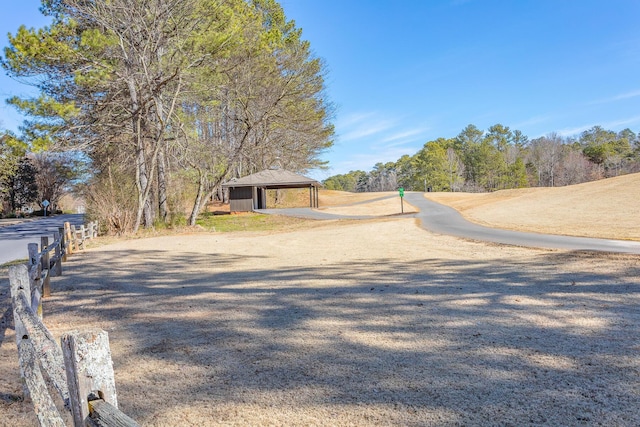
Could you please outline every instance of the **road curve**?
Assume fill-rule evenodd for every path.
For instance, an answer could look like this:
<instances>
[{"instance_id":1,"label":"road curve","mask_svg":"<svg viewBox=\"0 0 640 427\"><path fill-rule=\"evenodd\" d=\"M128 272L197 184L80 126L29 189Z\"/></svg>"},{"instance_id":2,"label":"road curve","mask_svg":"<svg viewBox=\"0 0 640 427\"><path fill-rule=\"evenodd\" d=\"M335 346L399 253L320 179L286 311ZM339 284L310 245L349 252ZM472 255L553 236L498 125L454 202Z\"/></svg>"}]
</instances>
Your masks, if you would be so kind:
<instances>
[{"instance_id":1,"label":"road curve","mask_svg":"<svg viewBox=\"0 0 640 427\"><path fill-rule=\"evenodd\" d=\"M521 232L492 228L479 225L466 220L459 212L452 208L426 199L422 193L414 192L405 192L405 200L420 211L416 216L421 222L422 227L433 232L477 240L511 245L542 248L595 251L640 254L640 242L577 237Z\"/></svg>"},{"instance_id":2,"label":"road curve","mask_svg":"<svg viewBox=\"0 0 640 427\"><path fill-rule=\"evenodd\" d=\"M63 227L64 222L68 221L77 226L83 224L83 215L77 214L65 214L63 215L57 215L44 218L36 218L3 226L0 223L0 265L8 262L28 258L28 252L27 247L29 243L40 243L41 236L49 236L51 242L53 238L53 232L57 231L59 227Z\"/></svg>"},{"instance_id":3,"label":"road curve","mask_svg":"<svg viewBox=\"0 0 640 427\"><path fill-rule=\"evenodd\" d=\"M482 226L471 222L463 218L459 212L452 208L427 199L422 192L405 192L404 200L419 210L416 214L405 214L404 217L415 217L419 219L422 227L432 232L460 237L474 240L519 246L554 249L577 250L640 254L640 242L553 235L513 231ZM373 215L339 215L308 208L292 208L288 209L264 209L256 212L268 214L275 214L320 220L341 219L371 219L380 217Z\"/></svg>"}]
</instances>

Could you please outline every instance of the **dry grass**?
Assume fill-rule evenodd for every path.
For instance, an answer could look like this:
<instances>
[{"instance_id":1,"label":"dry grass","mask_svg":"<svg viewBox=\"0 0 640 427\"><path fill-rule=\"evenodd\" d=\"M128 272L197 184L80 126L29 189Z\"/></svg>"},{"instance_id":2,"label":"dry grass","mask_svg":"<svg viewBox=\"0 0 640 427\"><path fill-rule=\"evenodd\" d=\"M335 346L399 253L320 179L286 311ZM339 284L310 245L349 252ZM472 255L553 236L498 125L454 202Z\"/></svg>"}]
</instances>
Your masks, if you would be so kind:
<instances>
[{"instance_id":1,"label":"dry grass","mask_svg":"<svg viewBox=\"0 0 640 427\"><path fill-rule=\"evenodd\" d=\"M485 225L516 230L578 236L630 240L640 240L640 173L567 187L545 188L532 188L516 190L505 190L492 193L427 193L428 198L453 207L462 213L467 219Z\"/></svg>"},{"instance_id":2,"label":"dry grass","mask_svg":"<svg viewBox=\"0 0 640 427\"><path fill-rule=\"evenodd\" d=\"M321 189L319 195L319 202L321 207L333 207L345 205L351 205L394 194L397 195L397 192L385 192L363 193L355 193L333 190L329 190Z\"/></svg>"},{"instance_id":3,"label":"dry grass","mask_svg":"<svg viewBox=\"0 0 640 427\"><path fill-rule=\"evenodd\" d=\"M398 192L354 193L339 192L331 190L324 190L320 192L320 210L337 215L364 215L385 216L396 215L402 212L407 213L418 212L415 208L406 202L401 205L401 201Z\"/></svg>"}]
</instances>

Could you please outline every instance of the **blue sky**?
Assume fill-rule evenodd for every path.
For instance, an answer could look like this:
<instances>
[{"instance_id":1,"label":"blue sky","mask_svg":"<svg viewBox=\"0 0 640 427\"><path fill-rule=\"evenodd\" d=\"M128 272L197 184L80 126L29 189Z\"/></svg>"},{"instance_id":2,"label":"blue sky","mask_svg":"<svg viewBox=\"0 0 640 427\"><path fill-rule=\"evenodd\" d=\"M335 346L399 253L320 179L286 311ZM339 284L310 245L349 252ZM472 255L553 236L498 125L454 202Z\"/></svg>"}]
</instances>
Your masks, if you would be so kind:
<instances>
[{"instance_id":1,"label":"blue sky","mask_svg":"<svg viewBox=\"0 0 640 427\"><path fill-rule=\"evenodd\" d=\"M23 24L29 27L34 27L38 28L48 24L49 21L39 12L40 0L2 0L2 6L0 10L0 46L4 55L4 47L8 45L7 33L15 34L20 25ZM35 94L32 88L19 83L6 76L6 72L0 68L0 129L9 129L19 134L18 128L24 119L18 114L14 108L6 104L5 100L12 96L22 96Z\"/></svg>"},{"instance_id":2,"label":"blue sky","mask_svg":"<svg viewBox=\"0 0 640 427\"><path fill-rule=\"evenodd\" d=\"M404 154L412 155L428 141L441 137L454 137L469 123L485 130L496 122L520 130L532 139L554 131L570 137L596 125L618 131L628 127L640 133L640 1L634 0L384 0L280 0L287 17L296 21L316 55L324 59L329 72L327 78L328 96L337 107L335 121L337 135L334 147L323 157L331 163L329 171L308 174L318 179L359 169L368 171L378 162L395 161ZM0 29L2 45L6 45L6 32L14 32L20 23L30 26L41 26L46 22L39 14L37 0L4 0ZM0 126L16 130L21 119L4 103L0 108ZM0 97L24 93L25 89L3 76L0 80Z\"/></svg>"}]
</instances>

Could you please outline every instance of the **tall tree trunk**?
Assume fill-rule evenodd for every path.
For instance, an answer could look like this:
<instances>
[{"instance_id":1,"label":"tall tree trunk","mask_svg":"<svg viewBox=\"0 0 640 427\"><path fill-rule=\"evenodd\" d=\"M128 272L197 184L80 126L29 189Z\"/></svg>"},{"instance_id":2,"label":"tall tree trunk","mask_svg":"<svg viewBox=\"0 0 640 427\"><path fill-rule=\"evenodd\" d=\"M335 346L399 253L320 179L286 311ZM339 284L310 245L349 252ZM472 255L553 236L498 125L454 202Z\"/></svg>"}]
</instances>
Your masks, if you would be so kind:
<instances>
[{"instance_id":1,"label":"tall tree trunk","mask_svg":"<svg viewBox=\"0 0 640 427\"><path fill-rule=\"evenodd\" d=\"M134 233L138 231L140 226L143 225L148 228L153 226L154 218L154 209L151 200L152 178L154 175L157 164L158 152L160 147L159 142L155 141L155 149L151 151L144 139L140 126L138 126L137 144L136 173L136 183L138 194L138 202L136 219L133 231Z\"/></svg>"},{"instance_id":2,"label":"tall tree trunk","mask_svg":"<svg viewBox=\"0 0 640 427\"><path fill-rule=\"evenodd\" d=\"M193 205L192 211L189 218L189 226L195 226L198 215L202 207L202 203L204 198L205 188L205 175L200 168L198 171L198 188L196 198Z\"/></svg>"},{"instance_id":3,"label":"tall tree trunk","mask_svg":"<svg viewBox=\"0 0 640 427\"><path fill-rule=\"evenodd\" d=\"M158 195L158 204L160 219L163 223L167 223L169 219L169 212L167 191L166 154L167 147L165 137L166 127L170 120L174 112L179 95L181 91L182 83L181 77L178 77L177 84L169 103L169 107L165 112L165 103L163 97L159 94L154 95L153 99L155 106L155 114L156 138L155 138L157 161Z\"/></svg>"},{"instance_id":4,"label":"tall tree trunk","mask_svg":"<svg viewBox=\"0 0 640 427\"><path fill-rule=\"evenodd\" d=\"M159 215L160 219L164 224L168 223L169 217L169 212L167 192L166 160L165 151L164 146L158 153L158 199Z\"/></svg>"},{"instance_id":5,"label":"tall tree trunk","mask_svg":"<svg viewBox=\"0 0 640 427\"><path fill-rule=\"evenodd\" d=\"M141 141L142 137L138 134L138 144L136 162L136 186L138 194L138 199L136 217L133 232L136 233L139 229L143 222L143 214L144 216L144 221L146 222L148 218L148 213L146 207L146 198L144 197L145 191L149 186L146 166L145 151Z\"/></svg>"},{"instance_id":6,"label":"tall tree trunk","mask_svg":"<svg viewBox=\"0 0 640 427\"><path fill-rule=\"evenodd\" d=\"M136 233L139 229L142 223L144 214L145 222L148 220L148 210L144 208L147 204L144 196L145 191L148 187L148 178L146 166L146 159L144 142L144 138L142 134L142 120L138 98L138 94L134 80L130 77L127 81L131 103L131 109L135 112L131 120L132 124L133 141L136 148L136 161L135 180L138 198L136 213L136 218L134 223L133 232Z\"/></svg>"}]
</instances>

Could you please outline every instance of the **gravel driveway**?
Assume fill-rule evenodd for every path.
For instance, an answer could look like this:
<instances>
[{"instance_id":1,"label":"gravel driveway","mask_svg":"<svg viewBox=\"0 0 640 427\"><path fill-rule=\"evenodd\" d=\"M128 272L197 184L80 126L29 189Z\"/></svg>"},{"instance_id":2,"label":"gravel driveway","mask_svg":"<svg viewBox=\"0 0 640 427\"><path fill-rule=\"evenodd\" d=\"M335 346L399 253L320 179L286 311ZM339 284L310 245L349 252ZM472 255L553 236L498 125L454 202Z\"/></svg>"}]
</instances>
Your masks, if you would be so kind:
<instances>
[{"instance_id":1,"label":"gravel driveway","mask_svg":"<svg viewBox=\"0 0 640 427\"><path fill-rule=\"evenodd\" d=\"M420 230L413 219L395 219L312 223L308 229L281 233L196 234L125 241L80 253L65 264L65 275L53 281L53 297L45 303L45 322L57 337L71 328L100 327L109 332L121 409L145 426L208 425L291 425L346 426L353 425L453 425L640 426L640 293L640 257L633 255L613 255L520 248L469 242ZM27 426L35 424L30 405L17 400L21 390L13 330L7 314L0 330L0 425ZM7 310L6 280L0 287L0 314Z\"/></svg>"}]
</instances>

